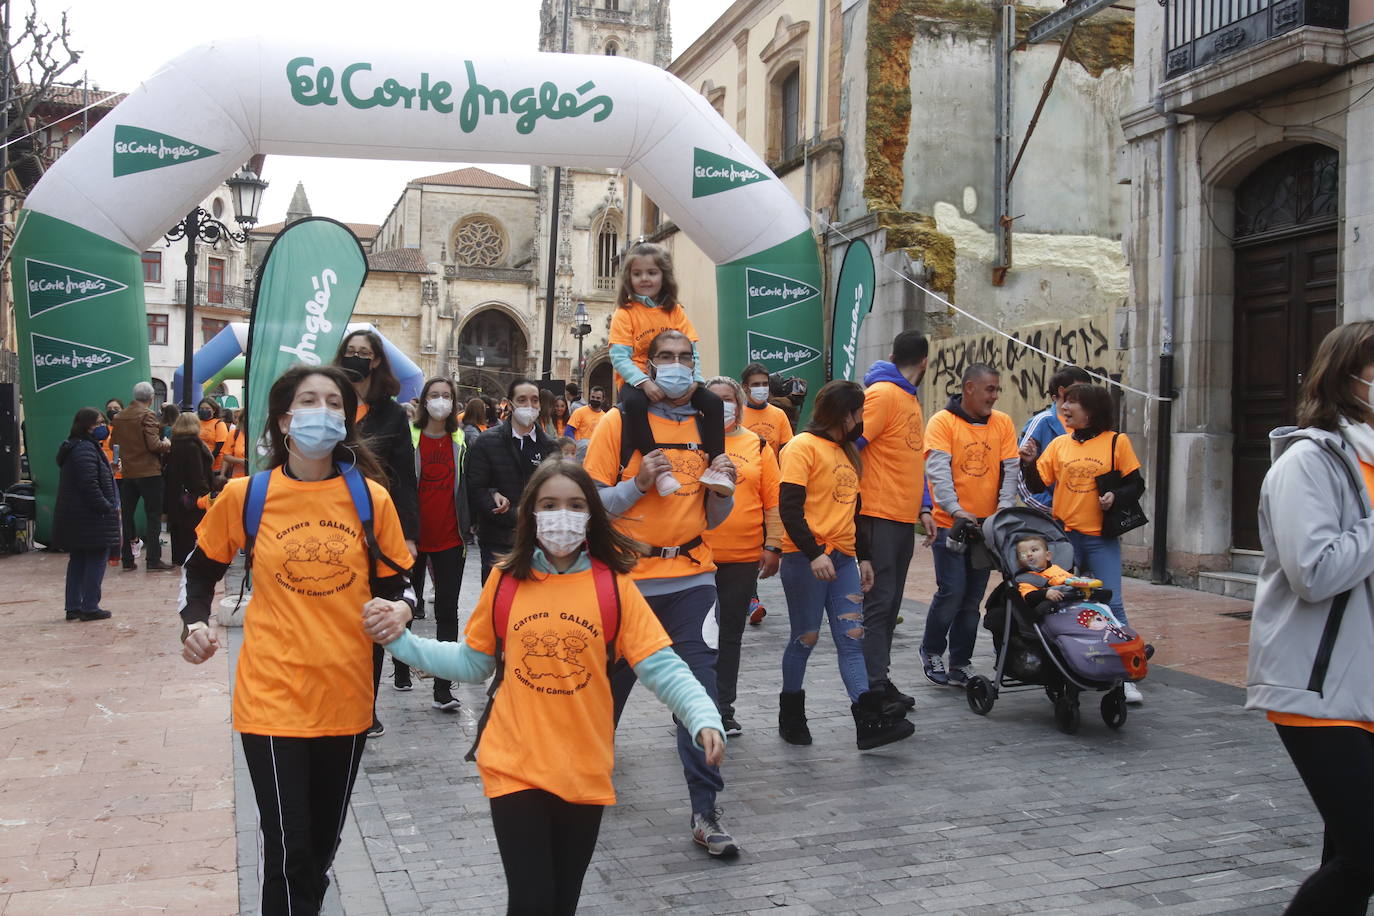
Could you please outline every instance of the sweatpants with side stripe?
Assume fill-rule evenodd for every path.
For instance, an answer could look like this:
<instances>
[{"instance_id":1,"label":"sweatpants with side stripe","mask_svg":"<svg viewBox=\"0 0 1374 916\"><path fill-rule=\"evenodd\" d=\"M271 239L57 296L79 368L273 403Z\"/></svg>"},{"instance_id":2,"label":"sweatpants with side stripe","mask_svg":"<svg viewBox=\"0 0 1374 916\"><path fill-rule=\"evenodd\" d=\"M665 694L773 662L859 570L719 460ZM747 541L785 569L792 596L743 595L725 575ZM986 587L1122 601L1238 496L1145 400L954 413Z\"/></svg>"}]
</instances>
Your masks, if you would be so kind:
<instances>
[{"instance_id":1,"label":"sweatpants with side stripe","mask_svg":"<svg viewBox=\"0 0 1374 916\"><path fill-rule=\"evenodd\" d=\"M306 916L319 913L327 885L326 874L337 849L367 734L303 738L264 736L244 733L240 736L258 807L262 846L261 885L261 916Z\"/></svg>"}]
</instances>

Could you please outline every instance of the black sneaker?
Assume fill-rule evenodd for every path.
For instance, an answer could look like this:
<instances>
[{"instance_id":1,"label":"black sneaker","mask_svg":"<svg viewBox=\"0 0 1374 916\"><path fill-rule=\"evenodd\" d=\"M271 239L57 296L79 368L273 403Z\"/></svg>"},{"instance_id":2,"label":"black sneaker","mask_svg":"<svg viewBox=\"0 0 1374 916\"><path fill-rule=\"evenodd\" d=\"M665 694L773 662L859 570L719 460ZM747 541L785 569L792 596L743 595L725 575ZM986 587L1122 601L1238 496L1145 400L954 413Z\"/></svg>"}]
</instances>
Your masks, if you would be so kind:
<instances>
[{"instance_id":1,"label":"black sneaker","mask_svg":"<svg viewBox=\"0 0 1374 916\"><path fill-rule=\"evenodd\" d=\"M423 604L417 604L412 613L412 618L418 620L426 619L426 612Z\"/></svg>"},{"instance_id":2,"label":"black sneaker","mask_svg":"<svg viewBox=\"0 0 1374 916\"><path fill-rule=\"evenodd\" d=\"M137 570L137 563L133 560L122 560L122 569L125 571Z\"/></svg>"},{"instance_id":3,"label":"black sneaker","mask_svg":"<svg viewBox=\"0 0 1374 916\"><path fill-rule=\"evenodd\" d=\"M724 729L724 734L728 737L735 737L741 735L743 730L739 722L732 716L727 715L722 717L722 722Z\"/></svg>"},{"instance_id":4,"label":"black sneaker","mask_svg":"<svg viewBox=\"0 0 1374 916\"><path fill-rule=\"evenodd\" d=\"M148 572L155 572L170 571L176 569L173 565L159 561L152 561L147 564L146 568Z\"/></svg>"},{"instance_id":5,"label":"black sneaker","mask_svg":"<svg viewBox=\"0 0 1374 916\"><path fill-rule=\"evenodd\" d=\"M444 696L436 696L432 703L432 708L446 712L456 712L461 708L461 704L459 700L450 695Z\"/></svg>"},{"instance_id":6,"label":"black sneaker","mask_svg":"<svg viewBox=\"0 0 1374 916\"><path fill-rule=\"evenodd\" d=\"M398 691L407 692L413 689L410 671L407 669L398 669L394 672L393 688Z\"/></svg>"},{"instance_id":7,"label":"black sneaker","mask_svg":"<svg viewBox=\"0 0 1374 916\"><path fill-rule=\"evenodd\" d=\"M366 730L366 738L379 738L384 735L386 730L384 724L374 716L374 720L371 726Z\"/></svg>"},{"instance_id":8,"label":"black sneaker","mask_svg":"<svg viewBox=\"0 0 1374 916\"><path fill-rule=\"evenodd\" d=\"M705 848L710 855L717 857L731 857L739 854L739 848L734 839L720 824L721 809L717 808L705 814L693 813L691 823L693 840L697 844Z\"/></svg>"},{"instance_id":9,"label":"black sneaker","mask_svg":"<svg viewBox=\"0 0 1374 916\"><path fill-rule=\"evenodd\" d=\"M83 611L78 614L81 621L92 621L109 619L112 616L110 611L97 608L96 610L90 611Z\"/></svg>"},{"instance_id":10,"label":"black sneaker","mask_svg":"<svg viewBox=\"0 0 1374 916\"><path fill-rule=\"evenodd\" d=\"M81 610L65 610L65 619L68 621L74 621L80 619L81 614Z\"/></svg>"},{"instance_id":11,"label":"black sneaker","mask_svg":"<svg viewBox=\"0 0 1374 916\"><path fill-rule=\"evenodd\" d=\"M885 700L890 702L897 703L907 709L913 709L916 704L915 698L902 692L896 688L894 684L890 680L883 683L883 687Z\"/></svg>"}]
</instances>

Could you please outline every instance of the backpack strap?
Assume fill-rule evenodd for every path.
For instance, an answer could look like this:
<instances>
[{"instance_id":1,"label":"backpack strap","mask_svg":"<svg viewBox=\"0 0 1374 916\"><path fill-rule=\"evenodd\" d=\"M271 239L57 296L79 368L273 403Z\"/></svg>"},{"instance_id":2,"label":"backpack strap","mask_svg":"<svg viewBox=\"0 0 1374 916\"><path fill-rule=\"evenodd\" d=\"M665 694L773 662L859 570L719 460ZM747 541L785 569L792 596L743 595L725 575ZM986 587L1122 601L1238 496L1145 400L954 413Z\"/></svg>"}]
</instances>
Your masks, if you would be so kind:
<instances>
[{"instance_id":1,"label":"backpack strap","mask_svg":"<svg viewBox=\"0 0 1374 916\"><path fill-rule=\"evenodd\" d=\"M592 570L602 622L603 636L606 644L607 666L608 677L617 658L616 644L620 623L621 609L619 591L616 584L614 571L606 564L599 560L591 559Z\"/></svg>"},{"instance_id":2,"label":"backpack strap","mask_svg":"<svg viewBox=\"0 0 1374 916\"><path fill-rule=\"evenodd\" d=\"M246 568L251 570L254 544L260 526L269 484L273 469L266 469L250 475L243 511L243 526L246 539L245 546Z\"/></svg>"},{"instance_id":3,"label":"backpack strap","mask_svg":"<svg viewBox=\"0 0 1374 916\"><path fill-rule=\"evenodd\" d=\"M370 490L364 477L354 465L340 471L347 486L363 530L370 561L380 560L384 564L403 577L409 575L409 570L402 567L381 551L376 538L373 520L373 505ZM375 580L374 570L375 563L370 562L368 573L370 580Z\"/></svg>"}]
</instances>

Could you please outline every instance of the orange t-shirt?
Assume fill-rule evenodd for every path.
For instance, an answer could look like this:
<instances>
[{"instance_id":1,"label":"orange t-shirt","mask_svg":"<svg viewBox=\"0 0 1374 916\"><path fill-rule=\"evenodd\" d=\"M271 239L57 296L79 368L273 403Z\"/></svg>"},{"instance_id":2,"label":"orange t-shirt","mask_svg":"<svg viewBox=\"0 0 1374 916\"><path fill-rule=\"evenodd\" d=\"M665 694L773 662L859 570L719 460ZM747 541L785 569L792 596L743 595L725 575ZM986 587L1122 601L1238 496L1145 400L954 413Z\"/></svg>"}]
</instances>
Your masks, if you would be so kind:
<instances>
[{"instance_id":1,"label":"orange t-shirt","mask_svg":"<svg viewBox=\"0 0 1374 916\"><path fill-rule=\"evenodd\" d=\"M773 448L775 455L794 435L791 424L785 412L773 404L765 404L762 408L747 403L739 421L741 426L763 437Z\"/></svg>"},{"instance_id":2,"label":"orange t-shirt","mask_svg":"<svg viewBox=\"0 0 1374 916\"><path fill-rule=\"evenodd\" d=\"M695 345L700 339L684 309L679 303L672 309L646 306L636 301L626 306L618 307L613 314L608 341L609 346L623 345L632 347L632 359L643 372L648 372L648 345L661 331L673 329L683 332ZM625 380L616 372L614 385L618 391Z\"/></svg>"},{"instance_id":3,"label":"orange t-shirt","mask_svg":"<svg viewBox=\"0 0 1374 916\"><path fill-rule=\"evenodd\" d=\"M663 449L681 488L666 498L652 488L613 524L624 534L650 546L669 547L684 544L704 534L707 524L705 506L706 492L698 480L709 465L705 453L699 449ZM611 410L603 419L588 447L583 464L590 476L599 483L613 485L636 476L642 463L641 453L634 452L623 470L618 470L623 418L620 410ZM704 541L689 553L674 558L648 557L641 559L631 575L635 579L678 578L716 570L711 549ZM679 422L672 421L650 412L648 418L657 443L701 443L695 417Z\"/></svg>"},{"instance_id":4,"label":"orange t-shirt","mask_svg":"<svg viewBox=\"0 0 1374 916\"><path fill-rule=\"evenodd\" d=\"M860 486L859 475L840 445L830 440L807 432L796 435L781 453L780 482L805 486L804 517L815 541L824 548L832 548L853 557L856 552L854 509ZM783 552L796 552L799 548L784 534Z\"/></svg>"},{"instance_id":5,"label":"orange t-shirt","mask_svg":"<svg viewBox=\"0 0 1374 916\"><path fill-rule=\"evenodd\" d=\"M777 508L779 500L779 466L773 451L759 434L737 427L725 440L726 453L737 469L733 508L726 520L703 535L717 562L755 562L759 560L765 537L765 510Z\"/></svg>"},{"instance_id":6,"label":"orange t-shirt","mask_svg":"<svg viewBox=\"0 0 1374 916\"><path fill-rule=\"evenodd\" d=\"M239 732L286 737L310 737L357 734L370 727L373 705L372 644L362 628L362 607L371 597L364 536L348 487L340 476L321 481L297 481L274 468L254 546L252 598L245 612L244 641L238 663L232 704L234 728ZM244 544L243 509L249 478L230 480L197 528L198 548L210 559L227 565ZM404 569L412 565L398 518L386 488L369 479L376 537L382 551ZM375 574L385 577L396 573L379 561Z\"/></svg>"},{"instance_id":7,"label":"orange t-shirt","mask_svg":"<svg viewBox=\"0 0 1374 916\"><path fill-rule=\"evenodd\" d=\"M1374 732L1374 722L1314 718L1298 714L1269 711L1267 717L1269 721L1279 725L1302 727L1353 727ZM1374 504L1374 467L1360 460L1359 465L1368 491L1371 495L1371 503Z\"/></svg>"},{"instance_id":8,"label":"orange t-shirt","mask_svg":"<svg viewBox=\"0 0 1374 916\"><path fill-rule=\"evenodd\" d=\"M229 437L222 453L242 460L245 459L245 436L242 430L241 424L234 426L229 433ZM246 475L245 465L235 465L228 465L225 472L228 477L237 477Z\"/></svg>"},{"instance_id":9,"label":"orange t-shirt","mask_svg":"<svg viewBox=\"0 0 1374 916\"><path fill-rule=\"evenodd\" d=\"M209 451L214 457L212 467L213 472L220 472L222 465L222 448L220 453L216 453L216 444L224 445L228 439L228 426L221 420L213 418L209 420L201 420L199 437Z\"/></svg>"},{"instance_id":10,"label":"orange t-shirt","mask_svg":"<svg viewBox=\"0 0 1374 916\"><path fill-rule=\"evenodd\" d=\"M870 386L865 390L864 434L868 444L861 453L865 471L861 486L863 515L905 523L915 523L919 516L924 487L925 423L921 407L916 398L892 382L881 381Z\"/></svg>"},{"instance_id":11,"label":"orange t-shirt","mask_svg":"<svg viewBox=\"0 0 1374 916\"><path fill-rule=\"evenodd\" d=\"M595 430L605 415L605 410L594 410L590 405L584 405L573 412L569 419L568 425L574 427L576 440L590 440L593 436Z\"/></svg>"},{"instance_id":12,"label":"orange t-shirt","mask_svg":"<svg viewBox=\"0 0 1374 916\"><path fill-rule=\"evenodd\" d=\"M1047 585L1041 586L1026 582L1018 582L1017 587L1020 594L1024 597L1042 587L1054 587L1062 585L1066 580L1072 577L1071 573L1056 565L1051 564L1042 570L1022 570L1017 574L1032 573L1044 577Z\"/></svg>"},{"instance_id":13,"label":"orange t-shirt","mask_svg":"<svg viewBox=\"0 0 1374 916\"><path fill-rule=\"evenodd\" d=\"M537 576L520 582L512 602L504 648L505 669L476 758L486 797L497 797L529 789L542 789L574 804L613 805L614 724L612 695L606 673L606 644L592 570L561 575ZM619 629L615 639L617 654L634 666L672 642L630 576L616 576L620 602ZM490 575L466 628L465 641L474 650L494 656L493 606L500 573Z\"/></svg>"},{"instance_id":14,"label":"orange t-shirt","mask_svg":"<svg viewBox=\"0 0 1374 916\"><path fill-rule=\"evenodd\" d=\"M933 415L926 429L925 444L927 455L933 450L943 451L951 456L952 477L960 506L981 519L996 513L1001 480L1001 462L1018 456L1016 430L1009 415L993 409L985 424L969 423L945 408ZM936 527L951 528L954 523L952 515L937 503L932 507ZM867 412L865 412L865 429L867 429Z\"/></svg>"},{"instance_id":15,"label":"orange t-shirt","mask_svg":"<svg viewBox=\"0 0 1374 916\"><path fill-rule=\"evenodd\" d=\"M1053 439L1036 462L1039 474L1045 485L1055 485L1053 513L1069 530L1092 535L1101 535L1102 515L1095 478L1113 468L1111 452L1113 437L1117 437L1115 467L1123 476L1139 469L1140 465L1128 436L1107 430L1085 442L1076 441L1070 432Z\"/></svg>"}]
</instances>

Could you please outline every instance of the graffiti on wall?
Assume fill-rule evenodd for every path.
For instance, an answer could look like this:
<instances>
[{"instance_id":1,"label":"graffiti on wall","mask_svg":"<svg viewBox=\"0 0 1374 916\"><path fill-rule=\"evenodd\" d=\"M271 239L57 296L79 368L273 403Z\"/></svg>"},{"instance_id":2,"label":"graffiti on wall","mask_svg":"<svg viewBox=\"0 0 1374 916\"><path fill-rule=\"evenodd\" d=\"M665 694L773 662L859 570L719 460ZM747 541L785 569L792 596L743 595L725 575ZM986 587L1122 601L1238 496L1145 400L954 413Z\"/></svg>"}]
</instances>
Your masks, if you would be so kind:
<instances>
[{"instance_id":1,"label":"graffiti on wall","mask_svg":"<svg viewBox=\"0 0 1374 916\"><path fill-rule=\"evenodd\" d=\"M926 383L928 387L927 414L940 409L951 396L960 392L962 374L971 364L984 363L1001 372L1002 393L996 408L1011 415L1018 425L1047 403L1046 383L1059 366L1022 345L1029 344L1097 374L1120 379L1123 353L1111 346L1108 323L1098 316L1084 316L1065 321L1033 325L1011 332L1013 340L989 333L932 341Z\"/></svg>"}]
</instances>

